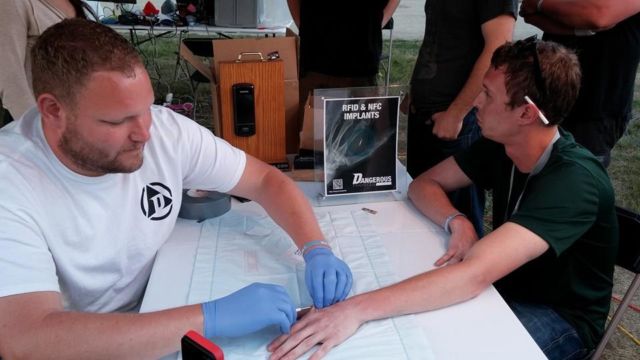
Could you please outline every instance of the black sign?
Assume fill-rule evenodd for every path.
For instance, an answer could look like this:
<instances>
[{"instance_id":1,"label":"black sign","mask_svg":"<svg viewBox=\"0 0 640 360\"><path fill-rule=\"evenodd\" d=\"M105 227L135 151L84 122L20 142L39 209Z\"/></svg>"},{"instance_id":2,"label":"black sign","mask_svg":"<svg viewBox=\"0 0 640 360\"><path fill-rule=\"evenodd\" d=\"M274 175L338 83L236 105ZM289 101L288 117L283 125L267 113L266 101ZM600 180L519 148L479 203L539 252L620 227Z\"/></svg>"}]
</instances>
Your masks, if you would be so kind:
<instances>
[{"instance_id":1,"label":"black sign","mask_svg":"<svg viewBox=\"0 0 640 360\"><path fill-rule=\"evenodd\" d=\"M396 169L397 147L397 132L399 96L386 97L357 98L337 99L327 99L324 103L324 151L325 195L336 195L397 190Z\"/></svg>"}]
</instances>

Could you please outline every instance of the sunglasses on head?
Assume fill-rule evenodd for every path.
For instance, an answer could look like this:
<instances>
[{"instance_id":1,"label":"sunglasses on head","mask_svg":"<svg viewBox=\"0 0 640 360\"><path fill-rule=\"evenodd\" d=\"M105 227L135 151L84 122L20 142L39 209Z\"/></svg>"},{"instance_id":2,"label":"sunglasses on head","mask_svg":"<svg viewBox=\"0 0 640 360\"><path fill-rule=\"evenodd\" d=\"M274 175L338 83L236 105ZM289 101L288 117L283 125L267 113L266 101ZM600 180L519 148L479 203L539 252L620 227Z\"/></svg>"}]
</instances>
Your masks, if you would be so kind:
<instances>
[{"instance_id":1,"label":"sunglasses on head","mask_svg":"<svg viewBox=\"0 0 640 360\"><path fill-rule=\"evenodd\" d=\"M531 56L533 60L532 63L535 85L539 95L536 101L541 104L547 95L547 91L541 69L537 47L538 42L537 35L533 35L523 40L519 41L514 44L515 49ZM527 95L524 96L525 100L528 104L532 105L537 109L539 117L545 125L550 124L548 120L533 100Z\"/></svg>"}]
</instances>

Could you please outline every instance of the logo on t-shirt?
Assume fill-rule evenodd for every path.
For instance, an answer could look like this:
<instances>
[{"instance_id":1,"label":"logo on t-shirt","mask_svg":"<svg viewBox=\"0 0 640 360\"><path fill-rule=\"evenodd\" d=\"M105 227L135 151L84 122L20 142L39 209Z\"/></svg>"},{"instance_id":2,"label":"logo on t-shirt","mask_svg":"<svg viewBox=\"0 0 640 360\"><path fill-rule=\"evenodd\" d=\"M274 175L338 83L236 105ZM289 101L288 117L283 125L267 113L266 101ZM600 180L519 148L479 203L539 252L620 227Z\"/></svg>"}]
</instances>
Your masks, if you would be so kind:
<instances>
[{"instance_id":1,"label":"logo on t-shirt","mask_svg":"<svg viewBox=\"0 0 640 360\"><path fill-rule=\"evenodd\" d=\"M161 220L166 218L171 212L173 206L171 189L164 184L157 182L153 182L143 187L140 202L142 213L151 220Z\"/></svg>"}]
</instances>

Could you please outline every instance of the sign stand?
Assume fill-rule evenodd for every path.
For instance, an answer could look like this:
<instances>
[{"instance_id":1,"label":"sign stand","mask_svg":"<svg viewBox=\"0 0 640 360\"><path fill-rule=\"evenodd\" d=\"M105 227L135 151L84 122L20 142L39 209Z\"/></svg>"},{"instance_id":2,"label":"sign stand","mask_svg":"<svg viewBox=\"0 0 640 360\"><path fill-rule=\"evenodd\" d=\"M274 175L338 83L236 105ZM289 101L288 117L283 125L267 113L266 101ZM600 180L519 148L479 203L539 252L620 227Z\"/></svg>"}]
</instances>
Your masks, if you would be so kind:
<instances>
[{"instance_id":1,"label":"sign stand","mask_svg":"<svg viewBox=\"0 0 640 360\"><path fill-rule=\"evenodd\" d=\"M406 143L400 134L400 116L399 107L404 87L388 87L345 88L337 89L318 89L314 91L314 152L321 155L315 156L315 181L322 186L318 190L317 205L334 205L365 202L396 201L406 198L406 191L408 184L408 176L404 167L398 159L398 152L406 150Z\"/></svg>"}]
</instances>

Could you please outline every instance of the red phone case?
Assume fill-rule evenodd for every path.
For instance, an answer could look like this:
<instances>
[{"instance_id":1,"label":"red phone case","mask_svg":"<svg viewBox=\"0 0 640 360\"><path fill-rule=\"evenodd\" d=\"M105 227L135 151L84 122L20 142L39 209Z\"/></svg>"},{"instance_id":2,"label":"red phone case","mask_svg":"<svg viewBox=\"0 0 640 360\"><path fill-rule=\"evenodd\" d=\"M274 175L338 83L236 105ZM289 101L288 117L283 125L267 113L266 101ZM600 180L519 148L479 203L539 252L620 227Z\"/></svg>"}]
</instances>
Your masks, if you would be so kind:
<instances>
[{"instance_id":1,"label":"red phone case","mask_svg":"<svg viewBox=\"0 0 640 360\"><path fill-rule=\"evenodd\" d=\"M184 360L198 360L203 359L220 360L224 360L224 355L222 349L216 345L216 344L202 336L194 330L189 330L183 337L181 341L182 349L182 355Z\"/></svg>"}]
</instances>

